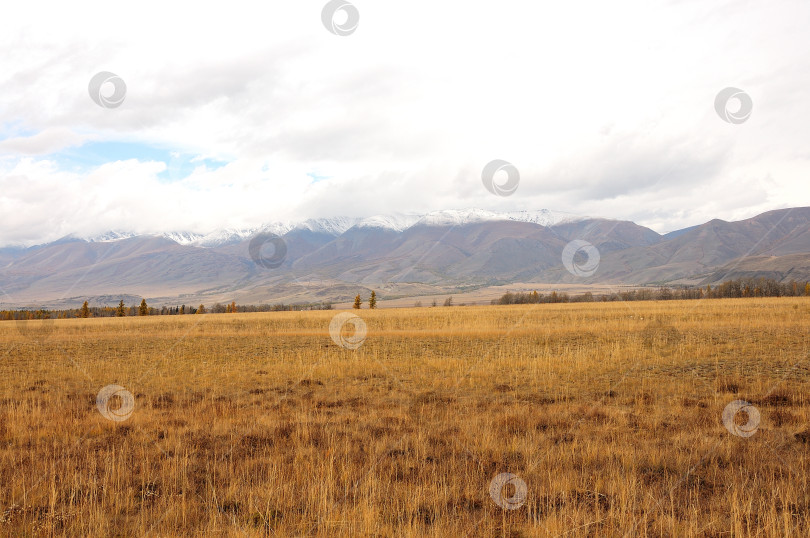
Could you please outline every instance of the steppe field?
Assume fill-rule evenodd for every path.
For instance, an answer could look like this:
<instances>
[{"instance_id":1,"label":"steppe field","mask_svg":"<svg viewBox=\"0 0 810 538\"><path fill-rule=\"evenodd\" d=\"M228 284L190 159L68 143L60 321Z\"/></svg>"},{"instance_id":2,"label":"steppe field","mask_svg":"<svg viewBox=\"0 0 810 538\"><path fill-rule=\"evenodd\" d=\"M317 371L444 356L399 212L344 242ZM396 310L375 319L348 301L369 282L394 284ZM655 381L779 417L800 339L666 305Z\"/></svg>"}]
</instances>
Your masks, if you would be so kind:
<instances>
[{"instance_id":1,"label":"steppe field","mask_svg":"<svg viewBox=\"0 0 810 538\"><path fill-rule=\"evenodd\" d=\"M364 342L345 323L342 338L329 330L336 311L200 315L0 322L0 536L700 536L810 536L810 414L810 298L781 298L654 302L416 308L354 311L368 326Z\"/></svg>"}]
</instances>

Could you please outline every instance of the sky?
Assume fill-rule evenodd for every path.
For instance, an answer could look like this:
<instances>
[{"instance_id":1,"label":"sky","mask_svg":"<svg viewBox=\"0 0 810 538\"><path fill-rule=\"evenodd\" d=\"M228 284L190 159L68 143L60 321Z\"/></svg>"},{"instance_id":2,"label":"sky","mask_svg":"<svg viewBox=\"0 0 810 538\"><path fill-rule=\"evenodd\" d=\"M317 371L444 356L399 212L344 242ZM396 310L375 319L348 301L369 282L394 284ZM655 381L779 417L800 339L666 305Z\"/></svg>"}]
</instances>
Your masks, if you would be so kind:
<instances>
[{"instance_id":1,"label":"sky","mask_svg":"<svg viewBox=\"0 0 810 538\"><path fill-rule=\"evenodd\" d=\"M738 221L772 209L810 205L810 107L807 90L810 79L810 4L806 0L769 2L628 0L409 2L351 1L359 20L354 28L346 10L324 15L325 0L112 3L107 1L32 2L5 6L0 25L0 206L0 245L32 245L73 234L88 236L112 230L145 233L176 231L206 232L317 217L352 216L473 208L501 211L548 209L575 214L632 220L662 233L719 218ZM495 195L483 185L482 171L493 159L510 162L519 173L519 186L508 196ZM716 95L728 87L740 89L753 105L744 121L726 122L716 108ZM102 107L115 88L111 81L90 90L91 80L104 71L125 84L122 102ZM737 114L742 101L732 97L721 113Z\"/></svg>"}]
</instances>

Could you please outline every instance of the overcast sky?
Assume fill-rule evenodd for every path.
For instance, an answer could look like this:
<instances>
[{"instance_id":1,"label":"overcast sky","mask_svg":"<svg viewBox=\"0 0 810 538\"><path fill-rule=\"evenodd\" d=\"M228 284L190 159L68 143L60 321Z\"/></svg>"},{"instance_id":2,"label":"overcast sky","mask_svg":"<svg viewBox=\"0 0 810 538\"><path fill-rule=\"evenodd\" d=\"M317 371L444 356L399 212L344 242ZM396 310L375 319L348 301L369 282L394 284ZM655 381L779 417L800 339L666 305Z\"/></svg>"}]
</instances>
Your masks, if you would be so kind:
<instances>
[{"instance_id":1,"label":"overcast sky","mask_svg":"<svg viewBox=\"0 0 810 538\"><path fill-rule=\"evenodd\" d=\"M200 232L316 217L409 213L474 207L497 211L544 208L577 214L629 219L663 233L716 218L735 221L772 209L810 204L810 107L807 88L810 81L810 4L806 1L604 1L392 2L353 0L360 22L350 35L334 35L321 21L325 0L116 3L107 1L33 2L4 5L0 26L0 206L4 216L0 244L46 242L71 233L86 235L112 230L147 232L186 230ZM493 159L509 161L520 171L520 185L510 197L492 195L481 182L482 168ZM749 118L740 124L723 121L715 109L715 96L727 86L742 89L754 104ZM116 108L104 108L91 99L88 87L95 74L107 70L126 84L124 102ZM343 25L346 12L337 12L334 22ZM733 114L740 102L732 98L727 109Z\"/></svg>"}]
</instances>

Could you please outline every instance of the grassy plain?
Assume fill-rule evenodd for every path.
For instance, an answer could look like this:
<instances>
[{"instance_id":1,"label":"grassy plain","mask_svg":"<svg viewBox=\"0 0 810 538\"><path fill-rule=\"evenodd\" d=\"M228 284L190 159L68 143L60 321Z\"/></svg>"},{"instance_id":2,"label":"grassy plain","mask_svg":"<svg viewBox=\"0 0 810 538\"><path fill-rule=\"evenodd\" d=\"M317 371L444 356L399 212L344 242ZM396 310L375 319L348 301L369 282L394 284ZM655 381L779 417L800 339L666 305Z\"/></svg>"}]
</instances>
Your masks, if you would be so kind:
<instances>
[{"instance_id":1,"label":"grassy plain","mask_svg":"<svg viewBox=\"0 0 810 538\"><path fill-rule=\"evenodd\" d=\"M368 326L367 340L355 351L335 345L327 330L335 311L295 312L55 321L46 334L32 321L22 332L14 322L0 322L0 535L13 536L810 536L810 360L808 356L810 300L803 298L603 303L403 309L358 312ZM126 421L108 421L96 408L99 390L114 383L133 393L136 406ZM755 434L747 438L731 434L720 419L726 404L747 399L762 416ZM491 480L508 471L526 483L526 496L513 511L500 508L489 494ZM517 489L509 485L503 495L513 498Z\"/></svg>"}]
</instances>

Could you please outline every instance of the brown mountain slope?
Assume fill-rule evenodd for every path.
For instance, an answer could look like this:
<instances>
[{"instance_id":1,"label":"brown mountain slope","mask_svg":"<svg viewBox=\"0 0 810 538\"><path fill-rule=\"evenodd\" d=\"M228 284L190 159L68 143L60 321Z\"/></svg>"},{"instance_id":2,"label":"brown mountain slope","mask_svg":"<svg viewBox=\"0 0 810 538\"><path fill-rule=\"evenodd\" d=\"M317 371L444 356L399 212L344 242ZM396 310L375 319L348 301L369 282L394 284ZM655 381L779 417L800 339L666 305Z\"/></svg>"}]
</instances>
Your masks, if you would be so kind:
<instances>
[{"instance_id":1,"label":"brown mountain slope","mask_svg":"<svg viewBox=\"0 0 810 538\"><path fill-rule=\"evenodd\" d=\"M715 219L672 238L647 247L633 247L605 254L596 277L606 281L641 283L656 283L688 278L698 274L706 274L734 260L767 254L793 254L810 253L810 208L804 207L771 211L743 221L729 222Z\"/></svg>"},{"instance_id":2,"label":"brown mountain slope","mask_svg":"<svg viewBox=\"0 0 810 538\"><path fill-rule=\"evenodd\" d=\"M440 292L516 282L638 284L715 282L719 279L761 275L784 280L807 279L810 254L810 207L772 211L740 222L713 221L664 236L631 222L602 219L590 219L548 227L533 223L507 220L469 222L455 225L418 223L402 231L382 227L356 226L339 235L296 228L285 235L287 257L279 268L267 269L252 262L248 250L250 240L209 248L179 244L163 237L141 236L109 242L66 240L27 249L3 249L0 276L3 305L47 304L66 297L131 295L157 298L166 303L192 303L203 297L207 302L249 297L290 302L312 300L344 299L353 287L388 289L400 294ZM574 239L589 241L599 249L601 260L596 273L587 279L571 275L562 264L562 251Z\"/></svg>"}]
</instances>

